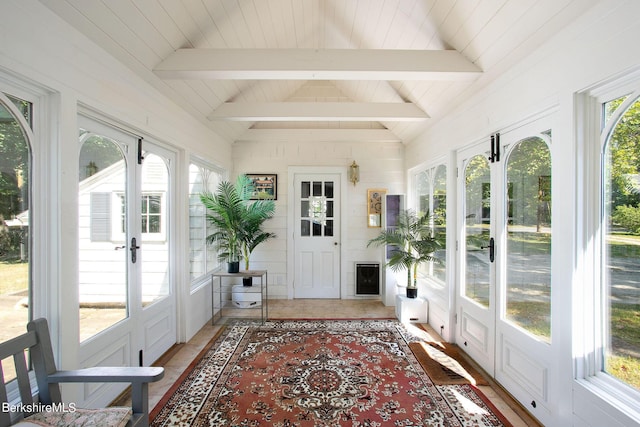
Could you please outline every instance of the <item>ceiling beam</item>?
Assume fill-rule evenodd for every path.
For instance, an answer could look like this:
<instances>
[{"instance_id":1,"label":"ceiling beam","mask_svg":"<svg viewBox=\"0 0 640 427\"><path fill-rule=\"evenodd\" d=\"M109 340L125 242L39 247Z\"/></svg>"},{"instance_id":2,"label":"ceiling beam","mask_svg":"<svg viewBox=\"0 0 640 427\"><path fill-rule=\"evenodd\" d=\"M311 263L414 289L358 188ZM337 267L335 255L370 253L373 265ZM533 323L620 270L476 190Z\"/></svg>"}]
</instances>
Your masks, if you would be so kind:
<instances>
[{"instance_id":1,"label":"ceiling beam","mask_svg":"<svg viewBox=\"0 0 640 427\"><path fill-rule=\"evenodd\" d=\"M164 79L290 80L441 80L476 79L483 71L455 50L414 50L312 49L178 49L154 68L154 74Z\"/></svg>"},{"instance_id":2,"label":"ceiling beam","mask_svg":"<svg viewBox=\"0 0 640 427\"><path fill-rule=\"evenodd\" d=\"M387 129L247 129L243 134L236 139L236 142L312 142L316 143L323 142L403 142L397 136Z\"/></svg>"},{"instance_id":3,"label":"ceiling beam","mask_svg":"<svg viewBox=\"0 0 640 427\"><path fill-rule=\"evenodd\" d=\"M407 122L424 121L430 117L413 103L371 103L349 102L274 102L264 103L228 102L221 105L208 116L209 120L244 121L252 122L257 121L380 121Z\"/></svg>"}]
</instances>

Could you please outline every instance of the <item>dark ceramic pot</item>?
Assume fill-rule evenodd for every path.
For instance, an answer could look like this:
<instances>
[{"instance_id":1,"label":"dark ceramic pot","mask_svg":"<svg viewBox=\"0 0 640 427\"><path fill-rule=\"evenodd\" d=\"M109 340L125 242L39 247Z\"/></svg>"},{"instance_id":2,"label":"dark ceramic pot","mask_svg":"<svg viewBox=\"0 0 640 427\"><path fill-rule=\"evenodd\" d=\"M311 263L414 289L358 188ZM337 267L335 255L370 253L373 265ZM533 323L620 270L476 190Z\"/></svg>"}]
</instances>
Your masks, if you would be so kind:
<instances>
[{"instance_id":1,"label":"dark ceramic pot","mask_svg":"<svg viewBox=\"0 0 640 427\"><path fill-rule=\"evenodd\" d=\"M238 261L234 262L228 262L227 265L227 272L230 273L237 273L239 272L239 268L240 262Z\"/></svg>"}]
</instances>

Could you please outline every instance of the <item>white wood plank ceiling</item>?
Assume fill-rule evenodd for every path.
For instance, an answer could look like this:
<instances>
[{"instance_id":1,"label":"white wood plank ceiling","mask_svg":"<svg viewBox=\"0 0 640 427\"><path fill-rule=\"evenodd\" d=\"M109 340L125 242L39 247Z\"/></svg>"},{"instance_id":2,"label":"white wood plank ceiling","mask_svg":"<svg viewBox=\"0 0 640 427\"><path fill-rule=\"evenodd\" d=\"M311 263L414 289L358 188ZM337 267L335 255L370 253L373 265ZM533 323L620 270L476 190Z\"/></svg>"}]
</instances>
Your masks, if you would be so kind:
<instances>
[{"instance_id":1,"label":"white wood plank ceiling","mask_svg":"<svg viewBox=\"0 0 640 427\"><path fill-rule=\"evenodd\" d=\"M409 142L434 121L442 117L469 93L484 85L541 44L593 5L595 0L41 0L45 5L208 126L230 141L249 140L387 140Z\"/></svg>"}]
</instances>

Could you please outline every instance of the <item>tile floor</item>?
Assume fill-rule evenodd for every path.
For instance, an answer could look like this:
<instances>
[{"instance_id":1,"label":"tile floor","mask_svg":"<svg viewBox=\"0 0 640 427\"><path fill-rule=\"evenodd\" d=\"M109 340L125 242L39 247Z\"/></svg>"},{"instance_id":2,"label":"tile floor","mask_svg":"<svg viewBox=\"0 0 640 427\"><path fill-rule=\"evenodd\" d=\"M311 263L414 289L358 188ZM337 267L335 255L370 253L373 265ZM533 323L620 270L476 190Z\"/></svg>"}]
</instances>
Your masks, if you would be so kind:
<instances>
[{"instance_id":1,"label":"tile floor","mask_svg":"<svg viewBox=\"0 0 640 427\"><path fill-rule=\"evenodd\" d=\"M270 300L268 306L268 314L270 319L286 319L297 318L301 319L336 318L395 318L395 307L387 307L377 300L306 300ZM193 360L218 332L223 321L219 321L217 325L206 324L189 342L175 346L157 363L165 367L165 375L162 381L150 384L149 395L149 407L153 408ZM489 381L494 386L480 386L481 390L515 427L539 425L498 386ZM245 317L248 312L259 315L258 310L225 309L225 316L232 317ZM439 341L440 337L430 328L429 335L424 338Z\"/></svg>"}]
</instances>

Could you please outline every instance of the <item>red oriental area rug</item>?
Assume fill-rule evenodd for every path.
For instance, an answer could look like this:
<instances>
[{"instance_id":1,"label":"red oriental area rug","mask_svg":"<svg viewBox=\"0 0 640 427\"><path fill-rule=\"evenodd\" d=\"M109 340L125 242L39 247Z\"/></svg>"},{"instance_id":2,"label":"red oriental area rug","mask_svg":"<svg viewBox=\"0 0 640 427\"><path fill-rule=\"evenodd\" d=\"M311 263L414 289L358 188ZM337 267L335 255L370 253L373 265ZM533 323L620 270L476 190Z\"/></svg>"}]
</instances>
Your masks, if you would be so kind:
<instances>
[{"instance_id":1,"label":"red oriental area rug","mask_svg":"<svg viewBox=\"0 0 640 427\"><path fill-rule=\"evenodd\" d=\"M414 356L407 343L420 340L408 332L400 322L389 320L333 321L283 321L267 321L264 326L252 322L240 321L229 324L202 357L165 396L151 414L152 426L277 426L500 426L509 424L474 386L468 384L437 386L430 379Z\"/></svg>"}]
</instances>

